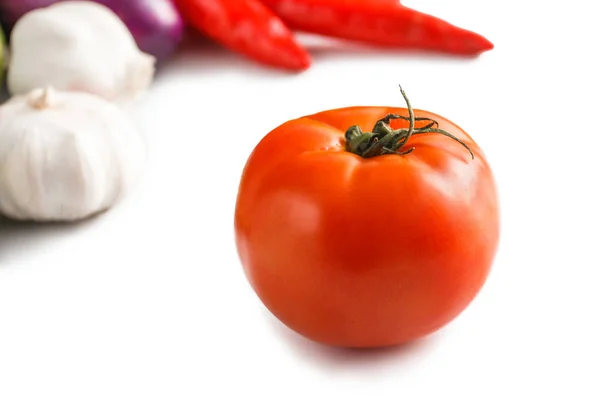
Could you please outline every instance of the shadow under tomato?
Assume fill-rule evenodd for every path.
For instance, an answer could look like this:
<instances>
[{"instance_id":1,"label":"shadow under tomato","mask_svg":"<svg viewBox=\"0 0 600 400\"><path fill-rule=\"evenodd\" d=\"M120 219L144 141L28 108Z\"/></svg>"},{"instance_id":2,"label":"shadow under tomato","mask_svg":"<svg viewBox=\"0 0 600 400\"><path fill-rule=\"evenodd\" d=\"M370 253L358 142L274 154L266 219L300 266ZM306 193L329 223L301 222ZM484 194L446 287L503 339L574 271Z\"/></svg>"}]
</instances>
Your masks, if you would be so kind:
<instances>
[{"instance_id":1,"label":"shadow under tomato","mask_svg":"<svg viewBox=\"0 0 600 400\"><path fill-rule=\"evenodd\" d=\"M302 360L332 371L343 369L355 369L378 370L383 367L392 365L396 367L411 366L417 361L425 358L435 346L437 334L433 334L421 339L395 346L366 349L335 347L323 345L312 341L292 331L266 310L265 318L285 344Z\"/></svg>"}]
</instances>

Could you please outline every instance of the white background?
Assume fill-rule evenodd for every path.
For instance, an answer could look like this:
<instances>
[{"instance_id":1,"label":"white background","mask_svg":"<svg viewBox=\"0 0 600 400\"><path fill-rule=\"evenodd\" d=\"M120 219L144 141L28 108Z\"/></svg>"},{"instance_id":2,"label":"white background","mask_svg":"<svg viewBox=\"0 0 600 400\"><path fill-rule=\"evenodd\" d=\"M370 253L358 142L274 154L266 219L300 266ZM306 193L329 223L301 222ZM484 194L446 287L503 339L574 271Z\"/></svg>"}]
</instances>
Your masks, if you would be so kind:
<instances>
[{"instance_id":1,"label":"white background","mask_svg":"<svg viewBox=\"0 0 600 400\"><path fill-rule=\"evenodd\" d=\"M547 1L411 0L404 3L481 33L494 42L497 48L475 60L374 51L355 48L337 49L311 46L315 66L297 77L260 67L207 43L188 46L161 71L153 87L136 112L150 145L150 161L145 179L124 203L98 218L75 225L32 225L0 220L0 400L175 399L259 398L264 399L534 399L554 395L563 399L600 399L599 289L600 159L598 52L599 29L593 1ZM414 106L442 114L465 128L485 150L498 181L502 213L501 245L488 282L473 304L447 327L421 341L394 350L359 352L321 347L292 333L267 312L246 282L233 243L233 213L240 172L252 148L270 130L286 120L325 109L353 105L403 105L396 84L402 83Z\"/></svg>"}]
</instances>

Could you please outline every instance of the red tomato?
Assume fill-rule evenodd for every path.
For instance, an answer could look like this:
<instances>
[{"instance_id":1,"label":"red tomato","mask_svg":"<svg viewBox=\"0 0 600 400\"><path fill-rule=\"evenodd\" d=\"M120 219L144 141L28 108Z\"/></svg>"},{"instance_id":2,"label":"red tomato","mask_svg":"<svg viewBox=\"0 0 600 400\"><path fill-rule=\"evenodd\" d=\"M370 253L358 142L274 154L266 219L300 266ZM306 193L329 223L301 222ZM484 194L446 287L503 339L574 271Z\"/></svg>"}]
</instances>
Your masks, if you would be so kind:
<instances>
[{"instance_id":1,"label":"red tomato","mask_svg":"<svg viewBox=\"0 0 600 400\"><path fill-rule=\"evenodd\" d=\"M270 132L257 146L247 162L240 184L235 213L236 245L247 277L260 299L273 314L291 329L312 340L330 345L350 347L374 347L400 344L434 332L451 321L469 305L485 282L495 255L499 238L499 214L496 189L491 170L481 150L468 134L447 119L426 111L414 110L415 117L427 119L415 121L415 132L398 152L414 149L410 154L382 154L367 158L347 150L345 133L350 126L357 125L366 132L388 114L410 115L405 108L352 107L331 110L289 121ZM423 128L431 124L429 119L437 121L440 129L456 137L450 138L439 132L424 133ZM391 129L404 129L404 138L410 123L400 118L390 121Z\"/></svg>"}]
</instances>

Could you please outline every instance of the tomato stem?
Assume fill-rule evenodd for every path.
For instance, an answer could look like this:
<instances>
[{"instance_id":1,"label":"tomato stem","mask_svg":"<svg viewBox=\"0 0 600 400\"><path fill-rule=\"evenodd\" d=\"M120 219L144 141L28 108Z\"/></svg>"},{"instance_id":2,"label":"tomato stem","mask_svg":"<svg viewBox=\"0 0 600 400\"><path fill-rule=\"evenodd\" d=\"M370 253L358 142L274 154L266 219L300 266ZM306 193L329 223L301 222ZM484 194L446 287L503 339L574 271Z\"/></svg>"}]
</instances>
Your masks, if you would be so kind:
<instances>
[{"instance_id":1,"label":"tomato stem","mask_svg":"<svg viewBox=\"0 0 600 400\"><path fill-rule=\"evenodd\" d=\"M445 130L439 129L439 122L429 118L415 117L411 104L402 87L400 86L401 93L406 103L409 115L408 117L396 114L389 114L376 122L372 132L363 132L359 126L355 125L351 126L345 133L346 145L346 150L365 158L369 158L389 154L394 154L403 156L409 154L415 150L415 146L401 152L401 150L413 135L432 133L437 133L448 137L456 141L468 150L473 160L474 154L468 145L464 142ZM394 119L401 119L409 122L409 129L392 130L390 123ZM415 121L428 121L428 124L420 128L415 128Z\"/></svg>"}]
</instances>

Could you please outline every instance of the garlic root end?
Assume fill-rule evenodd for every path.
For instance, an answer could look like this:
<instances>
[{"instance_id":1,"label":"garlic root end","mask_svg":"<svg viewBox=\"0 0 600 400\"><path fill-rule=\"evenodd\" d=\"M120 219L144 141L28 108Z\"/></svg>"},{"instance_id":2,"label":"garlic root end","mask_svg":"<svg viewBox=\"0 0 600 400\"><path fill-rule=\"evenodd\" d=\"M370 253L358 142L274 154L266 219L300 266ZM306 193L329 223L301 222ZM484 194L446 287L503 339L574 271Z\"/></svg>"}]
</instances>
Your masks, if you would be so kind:
<instances>
[{"instance_id":1,"label":"garlic root end","mask_svg":"<svg viewBox=\"0 0 600 400\"><path fill-rule=\"evenodd\" d=\"M28 102L32 107L40 110L45 109L52 108L56 103L56 95L55 90L52 86L48 86L41 89L37 89L31 92L28 98Z\"/></svg>"}]
</instances>

